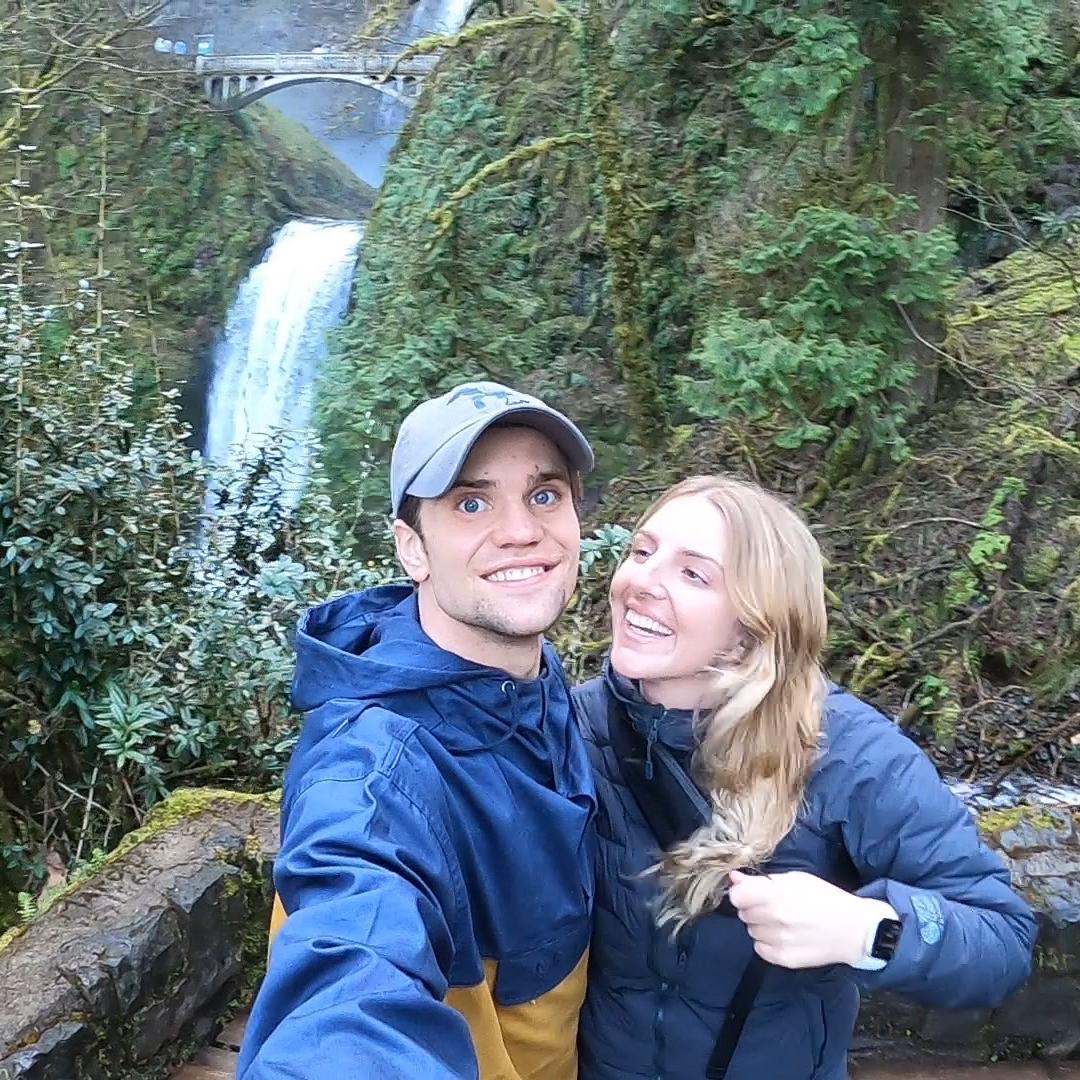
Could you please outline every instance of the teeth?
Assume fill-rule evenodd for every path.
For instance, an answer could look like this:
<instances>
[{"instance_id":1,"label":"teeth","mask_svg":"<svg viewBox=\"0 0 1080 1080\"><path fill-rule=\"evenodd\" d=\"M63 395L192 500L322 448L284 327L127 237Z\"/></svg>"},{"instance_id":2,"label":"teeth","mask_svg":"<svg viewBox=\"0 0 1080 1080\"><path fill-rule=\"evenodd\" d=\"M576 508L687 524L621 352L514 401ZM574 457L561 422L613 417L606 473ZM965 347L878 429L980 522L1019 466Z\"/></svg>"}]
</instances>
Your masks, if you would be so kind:
<instances>
[{"instance_id":1,"label":"teeth","mask_svg":"<svg viewBox=\"0 0 1080 1080\"><path fill-rule=\"evenodd\" d=\"M528 567L518 567L496 572L488 576L487 579L494 582L503 582L523 580L537 576L544 573L544 567L540 566L532 566Z\"/></svg>"},{"instance_id":2,"label":"teeth","mask_svg":"<svg viewBox=\"0 0 1080 1080\"><path fill-rule=\"evenodd\" d=\"M648 617L632 611L627 611L625 618L627 624L637 629L660 636L672 636L673 631L662 623Z\"/></svg>"}]
</instances>

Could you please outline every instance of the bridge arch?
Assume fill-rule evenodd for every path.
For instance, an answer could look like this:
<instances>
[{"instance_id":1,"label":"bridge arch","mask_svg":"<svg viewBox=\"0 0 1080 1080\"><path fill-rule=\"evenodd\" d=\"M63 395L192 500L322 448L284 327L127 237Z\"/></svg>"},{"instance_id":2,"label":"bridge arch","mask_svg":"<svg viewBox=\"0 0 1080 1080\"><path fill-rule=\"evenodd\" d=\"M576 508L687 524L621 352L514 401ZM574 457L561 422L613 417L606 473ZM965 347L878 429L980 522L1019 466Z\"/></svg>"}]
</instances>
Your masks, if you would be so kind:
<instances>
[{"instance_id":1,"label":"bridge arch","mask_svg":"<svg viewBox=\"0 0 1080 1080\"><path fill-rule=\"evenodd\" d=\"M212 104L220 108L236 111L284 87L328 81L369 87L410 106L419 95L424 77L429 74L438 58L434 56L423 56L400 62L396 55L376 54L278 54L265 56L199 56L196 61L196 72L203 76L205 94Z\"/></svg>"}]
</instances>

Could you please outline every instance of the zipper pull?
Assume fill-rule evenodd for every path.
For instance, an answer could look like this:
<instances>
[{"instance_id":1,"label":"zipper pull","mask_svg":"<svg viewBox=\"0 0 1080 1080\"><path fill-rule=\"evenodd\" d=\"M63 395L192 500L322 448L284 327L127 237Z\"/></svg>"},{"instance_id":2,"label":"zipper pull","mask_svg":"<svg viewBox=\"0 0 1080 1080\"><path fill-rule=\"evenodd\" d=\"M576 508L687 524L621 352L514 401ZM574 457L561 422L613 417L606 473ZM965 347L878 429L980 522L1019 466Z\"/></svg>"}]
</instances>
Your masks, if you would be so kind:
<instances>
[{"instance_id":1,"label":"zipper pull","mask_svg":"<svg viewBox=\"0 0 1080 1080\"><path fill-rule=\"evenodd\" d=\"M658 736L658 731L659 719L657 716L651 723L647 736L646 753L644 763L644 775L646 780L653 780L654 768L652 757L652 750Z\"/></svg>"}]
</instances>

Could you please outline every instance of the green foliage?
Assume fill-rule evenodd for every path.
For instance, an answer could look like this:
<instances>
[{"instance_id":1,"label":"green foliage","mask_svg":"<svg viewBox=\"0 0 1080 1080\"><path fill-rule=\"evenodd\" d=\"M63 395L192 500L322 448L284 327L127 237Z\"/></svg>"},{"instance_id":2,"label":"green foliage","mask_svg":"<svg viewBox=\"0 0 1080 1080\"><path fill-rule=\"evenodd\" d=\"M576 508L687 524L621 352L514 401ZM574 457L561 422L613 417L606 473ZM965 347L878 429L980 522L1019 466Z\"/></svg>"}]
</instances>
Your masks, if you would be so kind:
<instances>
[{"instance_id":1,"label":"green foliage","mask_svg":"<svg viewBox=\"0 0 1080 1080\"><path fill-rule=\"evenodd\" d=\"M869 339L883 341L896 333L895 304L943 303L955 275L950 263L956 252L945 229L926 233L898 227L905 204L900 204L875 215L853 213L847 209L815 205L799 208L787 222L765 212L751 219L751 240L735 265L748 279L749 288L764 287L759 307L784 330L803 329L811 333L843 333L862 328Z\"/></svg>"},{"instance_id":2,"label":"green foliage","mask_svg":"<svg viewBox=\"0 0 1080 1080\"><path fill-rule=\"evenodd\" d=\"M626 527L609 523L594 529L591 535L583 538L581 544L580 571L583 577L593 576L603 571L613 569L622 558L632 538L632 532Z\"/></svg>"},{"instance_id":3,"label":"green foliage","mask_svg":"<svg viewBox=\"0 0 1080 1080\"><path fill-rule=\"evenodd\" d=\"M1025 561L1023 569L1025 584L1033 588L1043 588L1051 582L1061 563L1062 554L1059 548L1048 545L1030 555Z\"/></svg>"},{"instance_id":4,"label":"green foliage","mask_svg":"<svg viewBox=\"0 0 1080 1080\"><path fill-rule=\"evenodd\" d=\"M23 892L18 892L17 897L19 919L24 924L29 924L36 917L37 911L37 906L33 898L29 893Z\"/></svg>"},{"instance_id":5,"label":"green foliage","mask_svg":"<svg viewBox=\"0 0 1080 1080\"><path fill-rule=\"evenodd\" d=\"M784 426L777 443L790 448L831 437L830 422L843 411L873 440L900 452L899 411L889 393L909 381L914 373L896 346L905 336L900 307L943 305L954 281L952 240L943 229L928 233L896 228L891 216L872 218L833 207L810 206L799 209L787 223L766 212L755 216L743 251L731 261L729 273L745 289L742 308L726 306L715 309L694 359L706 377L679 376L676 380L683 401L698 416L724 418L738 413L754 418L778 415Z\"/></svg>"},{"instance_id":6,"label":"green foliage","mask_svg":"<svg viewBox=\"0 0 1080 1080\"><path fill-rule=\"evenodd\" d=\"M950 748L955 742L957 722L962 711L955 692L949 681L936 675L930 674L921 678L914 696L914 701L922 715L929 719L932 736L936 744L941 747Z\"/></svg>"},{"instance_id":7,"label":"green foliage","mask_svg":"<svg viewBox=\"0 0 1080 1080\"><path fill-rule=\"evenodd\" d=\"M1004 522L1004 505L1011 499L1021 499L1026 493L1027 487L1024 481L1016 477L1006 477L995 490L981 520L982 526L965 553L964 563L950 572L945 587L943 602L947 611L953 612L965 609L974 601L984 596L985 589L1005 571L1007 565L1004 559L1011 547L1011 537L997 528Z\"/></svg>"},{"instance_id":8,"label":"green foliage","mask_svg":"<svg viewBox=\"0 0 1080 1080\"><path fill-rule=\"evenodd\" d=\"M62 179L70 178L81 156L79 149L71 144L67 144L58 148L56 152L56 161L59 174Z\"/></svg>"},{"instance_id":9,"label":"green foliage","mask_svg":"<svg viewBox=\"0 0 1080 1080\"><path fill-rule=\"evenodd\" d=\"M167 297L179 312L192 316L218 312L237 277L237 267L247 267L268 239L268 219L250 209L261 193L261 180L251 167L240 131L196 114L180 120L161 152L147 162L143 174L144 192L132 214L132 229L142 239L137 253L151 296Z\"/></svg>"},{"instance_id":10,"label":"green foliage","mask_svg":"<svg viewBox=\"0 0 1080 1080\"><path fill-rule=\"evenodd\" d=\"M310 493L296 511L285 504L280 481L283 445L212 486L213 516L206 518L208 469L187 447L172 391L135 405L136 368L128 330L134 312L104 310L101 326L81 324L76 300L60 319L54 306L34 304L8 272L0 326L0 694L5 709L0 755L6 797L24 816L1 816L5 879L19 885L36 876L34 861L46 834L66 852L107 846L167 792L192 781L220 780L261 789L276 783L296 737L287 702L293 662L288 640L301 611L334 592L386 579L389 566L352 567L316 460ZM64 338L57 327L75 325Z\"/></svg>"},{"instance_id":11,"label":"green foliage","mask_svg":"<svg viewBox=\"0 0 1080 1080\"><path fill-rule=\"evenodd\" d=\"M828 14L824 4L813 4L797 12L778 6L765 9L760 16L761 26L779 41L761 62L747 64L746 77L739 81L736 92L757 125L774 135L794 135L804 130L808 121L817 119L849 88L853 79L870 61L861 53L859 29L851 20Z\"/></svg>"},{"instance_id":12,"label":"green foliage","mask_svg":"<svg viewBox=\"0 0 1080 1080\"><path fill-rule=\"evenodd\" d=\"M526 8L511 1L504 31L494 25L449 50L391 164L367 237L353 312L323 384L319 416L335 490L370 515L382 510L382 468L393 429L409 405L463 377L485 374L544 390L562 404L576 403L565 377L545 378L546 371L614 374L611 360L630 355L648 361L616 369L630 404L651 395L668 406L675 397L695 416L723 417L736 412L779 419L784 447L825 439L850 422L874 446L902 455L904 415L896 404L916 374L907 315L934 323L951 291L955 250L946 227L923 234L907 228L914 208L866 180L880 175L884 141L939 132L954 151L953 181L975 200L995 200L1027 189L1033 167L1078 141L1067 112L1036 94L1016 105L1035 58L1058 73L1061 29L1051 33L1054 8L1043 0L990 0L911 7L738 0L703 6L693 0L613 7L582 0L562 9L550 27L515 20ZM912 17L927 38L938 105L879 131L901 21ZM522 165L489 177L455 211L453 230L439 234L429 216L486 167L517 156ZM587 401L577 418L601 435L601 473L614 458L605 444L625 445L629 425L609 427ZM590 130L596 145L523 158L524 148ZM580 32L601 9L612 33L589 36ZM657 392L634 384L640 368L655 370ZM358 467L373 483L359 492L352 476ZM617 101L618 125L596 107ZM570 23L588 57L582 68ZM608 155L599 177L594 158Z\"/></svg>"},{"instance_id":13,"label":"green foliage","mask_svg":"<svg viewBox=\"0 0 1080 1080\"><path fill-rule=\"evenodd\" d=\"M680 394L691 411L701 417L725 419L738 413L757 419L782 411L786 427L776 438L778 445L790 448L830 439L832 429L814 418L826 419L839 409L860 406L874 408L874 395L889 385L896 385L911 369L891 365L884 350L872 345L851 348L838 338L799 340L778 333L767 319L750 320L733 312L725 312L708 328L703 346L696 358L709 378L677 377ZM880 422L880 410L873 410L873 418Z\"/></svg>"},{"instance_id":14,"label":"green foliage","mask_svg":"<svg viewBox=\"0 0 1080 1080\"><path fill-rule=\"evenodd\" d=\"M954 93L961 93L983 105L1003 104L1015 101L1016 93L1030 76L1029 64L1036 57L1042 67L1051 68L1061 60L1061 48L1050 23L1058 11L1053 5L1037 0L983 0L976 3L951 2L928 6L922 17L922 26L942 55L942 82Z\"/></svg>"}]
</instances>

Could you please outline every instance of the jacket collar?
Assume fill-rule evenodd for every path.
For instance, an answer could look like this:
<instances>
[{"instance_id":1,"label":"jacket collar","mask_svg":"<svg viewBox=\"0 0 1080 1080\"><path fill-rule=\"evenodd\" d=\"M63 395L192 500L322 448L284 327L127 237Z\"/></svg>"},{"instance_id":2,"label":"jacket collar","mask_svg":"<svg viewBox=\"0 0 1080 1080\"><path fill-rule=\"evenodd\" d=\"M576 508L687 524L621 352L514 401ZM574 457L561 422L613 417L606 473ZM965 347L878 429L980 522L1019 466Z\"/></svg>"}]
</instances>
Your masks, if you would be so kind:
<instances>
[{"instance_id":1,"label":"jacket collar","mask_svg":"<svg viewBox=\"0 0 1080 1080\"><path fill-rule=\"evenodd\" d=\"M697 741L694 734L694 713L690 710L666 709L662 706L648 702L641 693L640 684L615 672L608 657L604 664L604 680L609 691L624 708L634 727L641 735L652 741L657 741L676 752L689 752L695 749Z\"/></svg>"}]
</instances>

